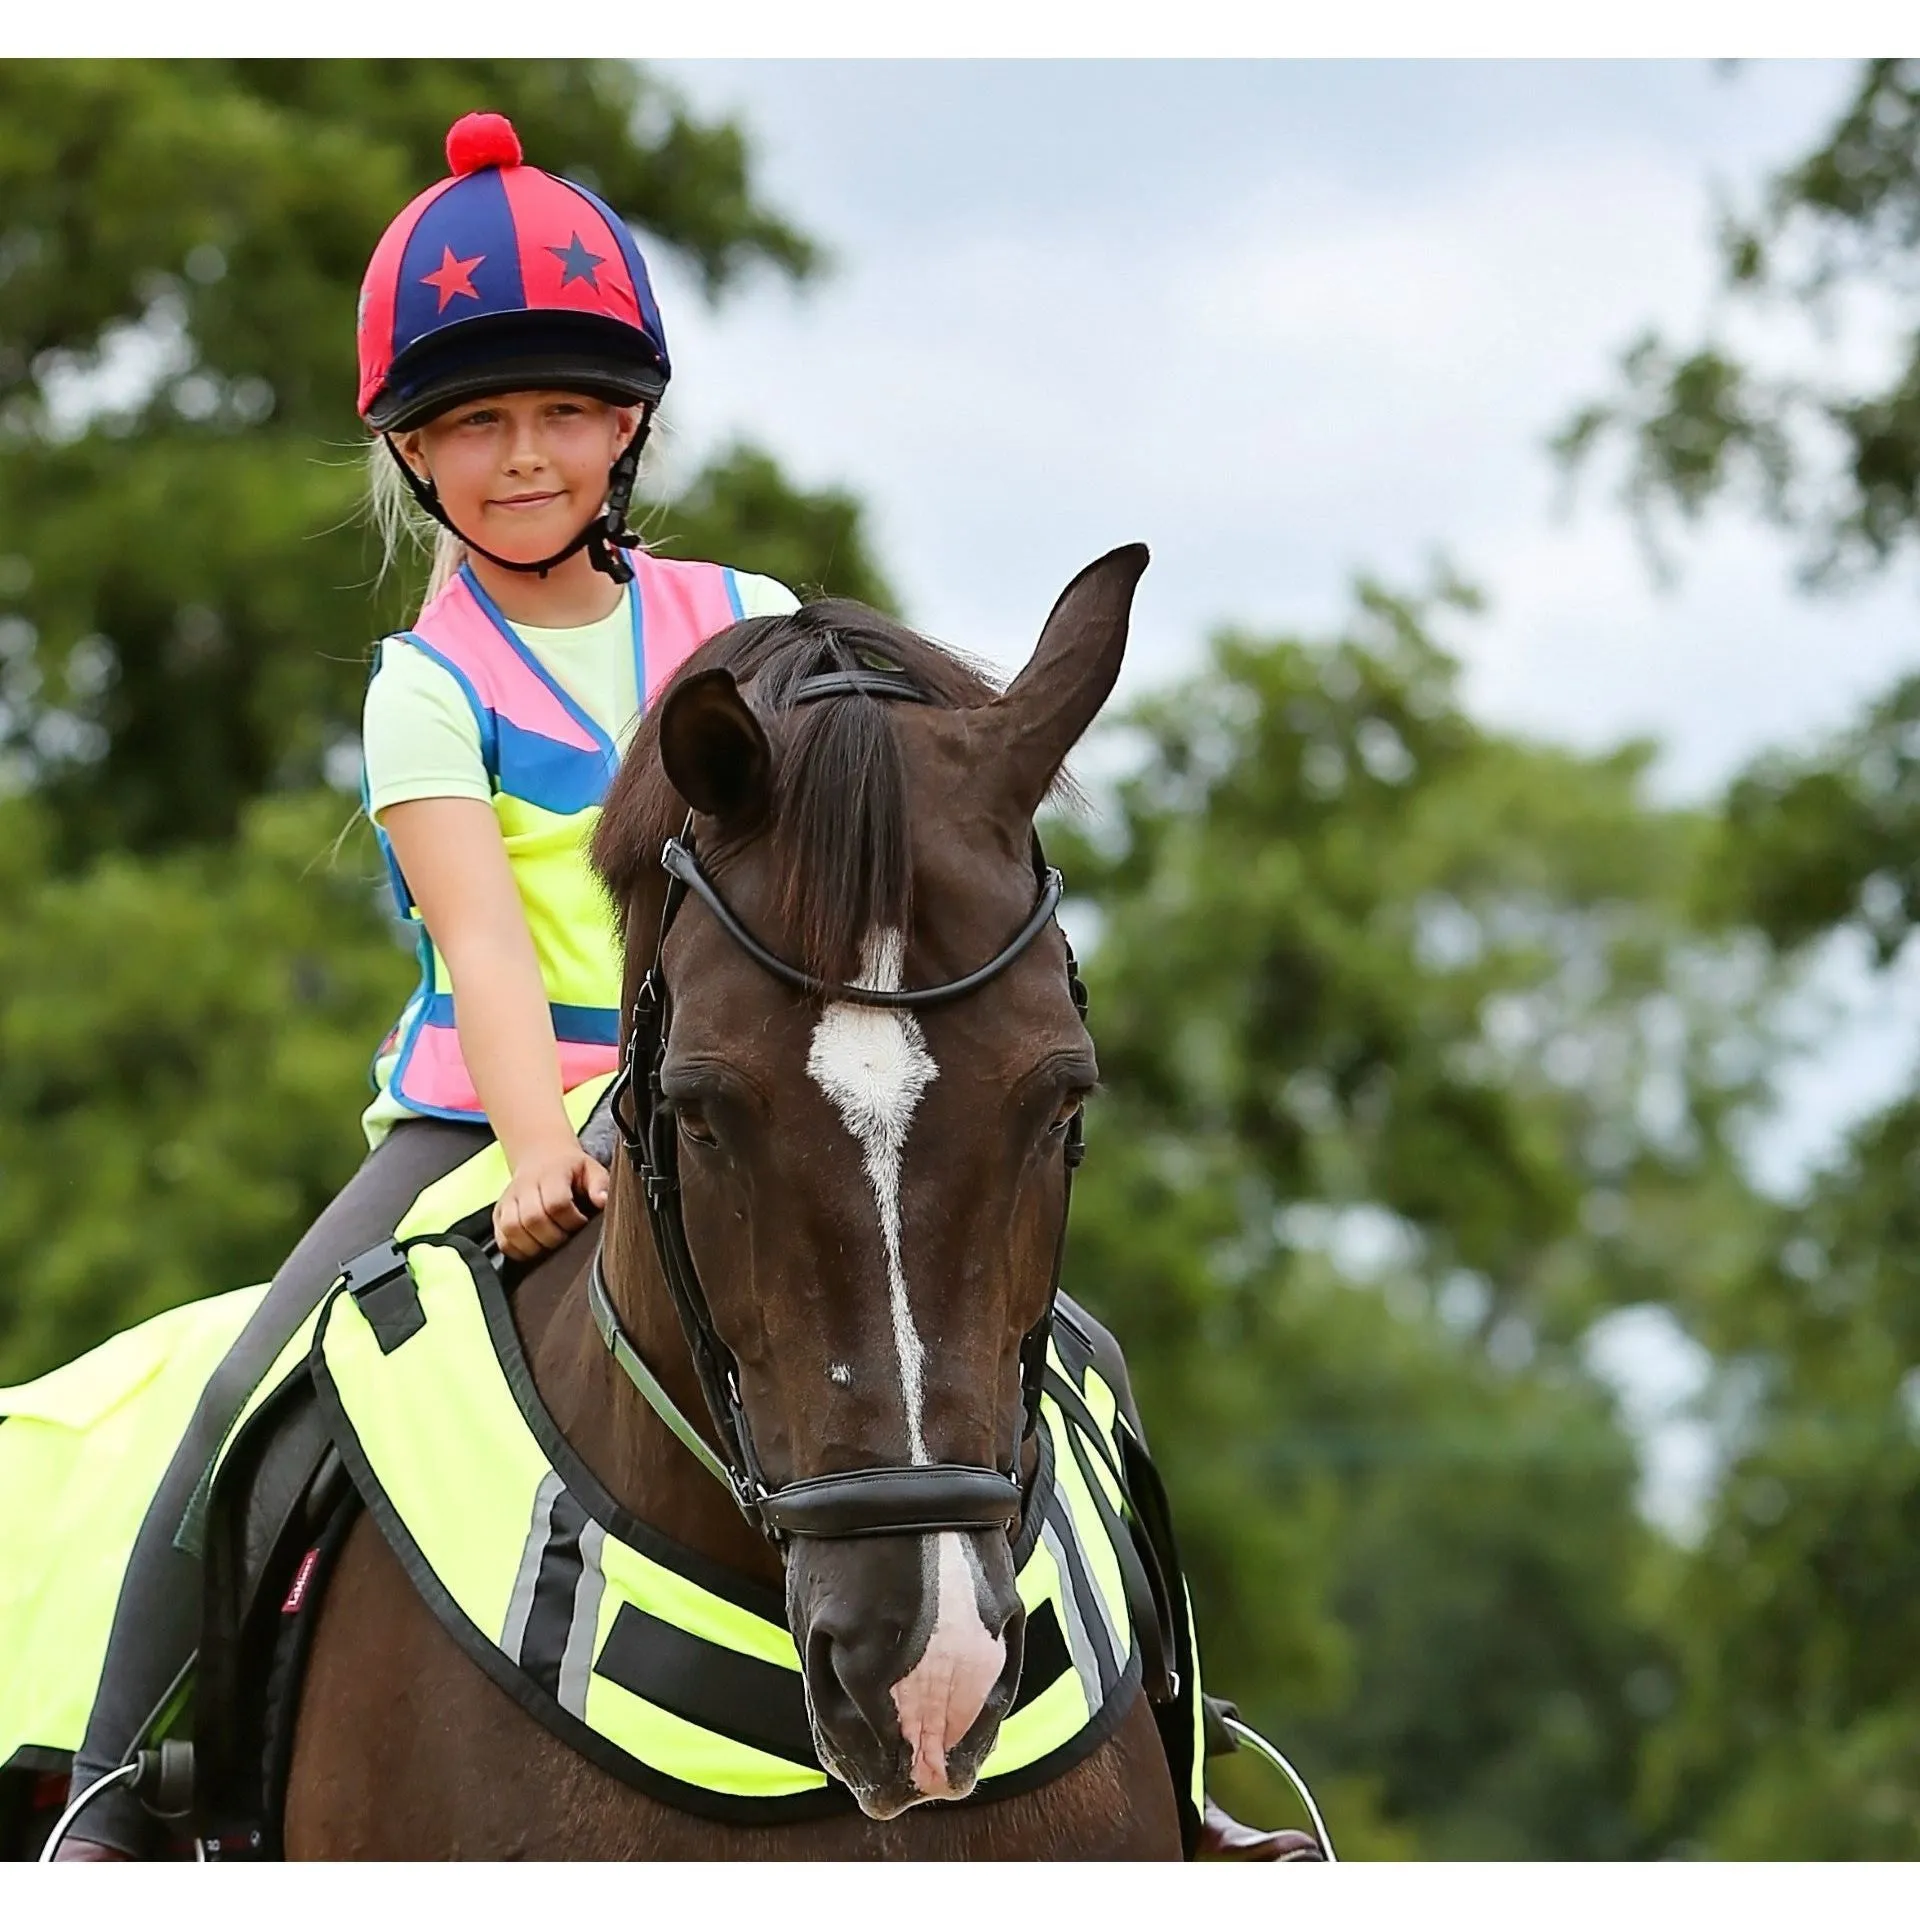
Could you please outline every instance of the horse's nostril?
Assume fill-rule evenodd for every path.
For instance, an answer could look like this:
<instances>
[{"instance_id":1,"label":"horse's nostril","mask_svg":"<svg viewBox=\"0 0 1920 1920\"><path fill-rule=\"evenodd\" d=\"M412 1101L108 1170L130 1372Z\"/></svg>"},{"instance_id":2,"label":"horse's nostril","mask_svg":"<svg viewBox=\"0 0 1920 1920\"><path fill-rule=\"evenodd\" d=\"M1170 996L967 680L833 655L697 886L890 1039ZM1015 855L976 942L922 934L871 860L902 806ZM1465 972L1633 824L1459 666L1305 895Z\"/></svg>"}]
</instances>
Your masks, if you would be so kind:
<instances>
[{"instance_id":1,"label":"horse's nostril","mask_svg":"<svg viewBox=\"0 0 1920 1920\"><path fill-rule=\"evenodd\" d=\"M815 1719L842 1748L853 1735L889 1743L898 1738L893 1726L880 1727L862 1702L877 1690L863 1682L867 1678L859 1651L849 1640L835 1635L829 1627L817 1626L807 1635L807 1648L803 1666Z\"/></svg>"}]
</instances>

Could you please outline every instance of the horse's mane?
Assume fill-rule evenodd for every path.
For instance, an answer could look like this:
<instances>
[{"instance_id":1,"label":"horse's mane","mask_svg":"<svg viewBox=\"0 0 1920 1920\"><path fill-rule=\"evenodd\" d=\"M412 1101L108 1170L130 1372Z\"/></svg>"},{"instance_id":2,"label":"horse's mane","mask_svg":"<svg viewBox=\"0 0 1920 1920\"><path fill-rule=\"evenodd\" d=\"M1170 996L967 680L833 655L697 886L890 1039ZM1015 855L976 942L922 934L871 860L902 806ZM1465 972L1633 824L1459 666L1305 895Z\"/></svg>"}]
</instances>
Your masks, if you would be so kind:
<instances>
[{"instance_id":1,"label":"horse's mane","mask_svg":"<svg viewBox=\"0 0 1920 1920\"><path fill-rule=\"evenodd\" d=\"M853 694L789 706L793 689L815 673L864 667L903 671L939 705L960 708L982 706L999 692L983 671L954 653L856 601L826 598L787 614L746 619L712 637L685 662L684 674L722 666L731 672L768 731L775 753L776 790L768 830L782 884L781 915L800 947L791 957L820 979L853 980L862 972L865 936L876 926L906 928L911 913L911 863L901 749L884 700ZM661 768L658 701L643 715L608 794L593 840L593 861L615 900L623 905L657 862L660 847L681 825L687 808Z\"/></svg>"}]
</instances>

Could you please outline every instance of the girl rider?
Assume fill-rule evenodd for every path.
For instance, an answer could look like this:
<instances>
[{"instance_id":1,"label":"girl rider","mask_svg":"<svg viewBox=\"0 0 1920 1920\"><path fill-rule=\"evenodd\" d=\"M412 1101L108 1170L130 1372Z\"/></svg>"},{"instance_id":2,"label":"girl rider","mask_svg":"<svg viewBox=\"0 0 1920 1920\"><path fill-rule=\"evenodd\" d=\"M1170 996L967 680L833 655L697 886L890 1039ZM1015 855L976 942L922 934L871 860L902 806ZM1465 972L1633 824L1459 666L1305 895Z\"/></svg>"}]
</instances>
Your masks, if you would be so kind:
<instances>
[{"instance_id":1,"label":"girl rider","mask_svg":"<svg viewBox=\"0 0 1920 1920\"><path fill-rule=\"evenodd\" d=\"M367 269L359 304L360 415L379 438L370 451L375 514L391 545L413 500L442 527L427 599L411 631L382 642L363 711L365 794L402 908L421 923L422 980L376 1057L366 1160L295 1248L207 1390L150 1506L128 1565L70 1799L153 1739L198 1637L195 1493L235 1415L346 1261L391 1233L418 1193L497 1136L512 1174L493 1216L499 1245L522 1261L561 1244L606 1202L607 1172L580 1147L561 1095L616 1068L621 970L614 922L586 859L586 843L623 736L673 669L709 635L748 615L790 612L799 603L782 585L719 565L655 559L624 526L638 460L671 368L645 265L624 222L587 189L522 164L519 140L503 117L473 113L449 131L450 176L416 198L387 228ZM80 1813L59 1858L140 1858L156 1850L160 1832L132 1794L107 1792ZM1278 1859L1310 1845L1303 1834L1255 1834L1208 1805L1206 1851Z\"/></svg>"}]
</instances>

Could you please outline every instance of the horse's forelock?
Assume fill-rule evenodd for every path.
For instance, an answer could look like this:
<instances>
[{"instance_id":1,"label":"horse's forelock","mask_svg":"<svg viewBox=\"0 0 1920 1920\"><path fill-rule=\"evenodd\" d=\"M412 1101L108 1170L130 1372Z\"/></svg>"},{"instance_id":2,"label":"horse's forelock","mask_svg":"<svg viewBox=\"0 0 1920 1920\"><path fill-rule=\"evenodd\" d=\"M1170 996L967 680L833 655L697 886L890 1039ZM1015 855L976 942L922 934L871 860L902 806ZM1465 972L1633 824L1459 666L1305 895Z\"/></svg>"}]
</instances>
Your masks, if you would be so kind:
<instances>
[{"instance_id":1,"label":"horse's forelock","mask_svg":"<svg viewBox=\"0 0 1920 1920\"><path fill-rule=\"evenodd\" d=\"M822 979L849 980L859 976L867 936L874 928L907 928L911 912L911 862L904 765L888 702L855 693L791 707L795 688L814 673L866 666L904 671L940 705L979 706L997 693L985 675L949 651L857 602L819 601L788 615L747 619L713 637L691 656L683 672L725 666L767 724L776 754L776 796L767 831L780 884L781 914L795 961ZM686 808L660 766L657 701L641 720L607 800L594 840L593 859L623 914L637 886L657 865L660 846L681 824Z\"/></svg>"}]
</instances>

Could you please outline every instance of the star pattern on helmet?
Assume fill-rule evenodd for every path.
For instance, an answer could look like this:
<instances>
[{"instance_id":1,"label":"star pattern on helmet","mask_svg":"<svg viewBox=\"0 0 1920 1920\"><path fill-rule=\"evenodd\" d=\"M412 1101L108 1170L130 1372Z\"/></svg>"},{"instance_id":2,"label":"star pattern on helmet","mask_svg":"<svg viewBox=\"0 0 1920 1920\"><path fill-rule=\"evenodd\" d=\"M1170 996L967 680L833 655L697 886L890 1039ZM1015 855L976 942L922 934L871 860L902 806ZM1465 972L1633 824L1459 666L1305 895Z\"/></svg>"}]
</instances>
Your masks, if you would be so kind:
<instances>
[{"instance_id":1,"label":"star pattern on helmet","mask_svg":"<svg viewBox=\"0 0 1920 1920\"><path fill-rule=\"evenodd\" d=\"M595 275L598 267L605 262L605 257L589 251L577 231L571 234L567 247L548 246L546 250L561 262L563 269L561 285L563 289L576 281L583 281L596 293L600 291Z\"/></svg>"},{"instance_id":2,"label":"star pattern on helmet","mask_svg":"<svg viewBox=\"0 0 1920 1920\"><path fill-rule=\"evenodd\" d=\"M451 300L457 295L479 300L480 296L472 283L472 273L485 259L485 253L466 260L457 259L451 247L443 247L443 259L439 269L420 277L423 284L433 287L439 295L438 312L444 312Z\"/></svg>"}]
</instances>

